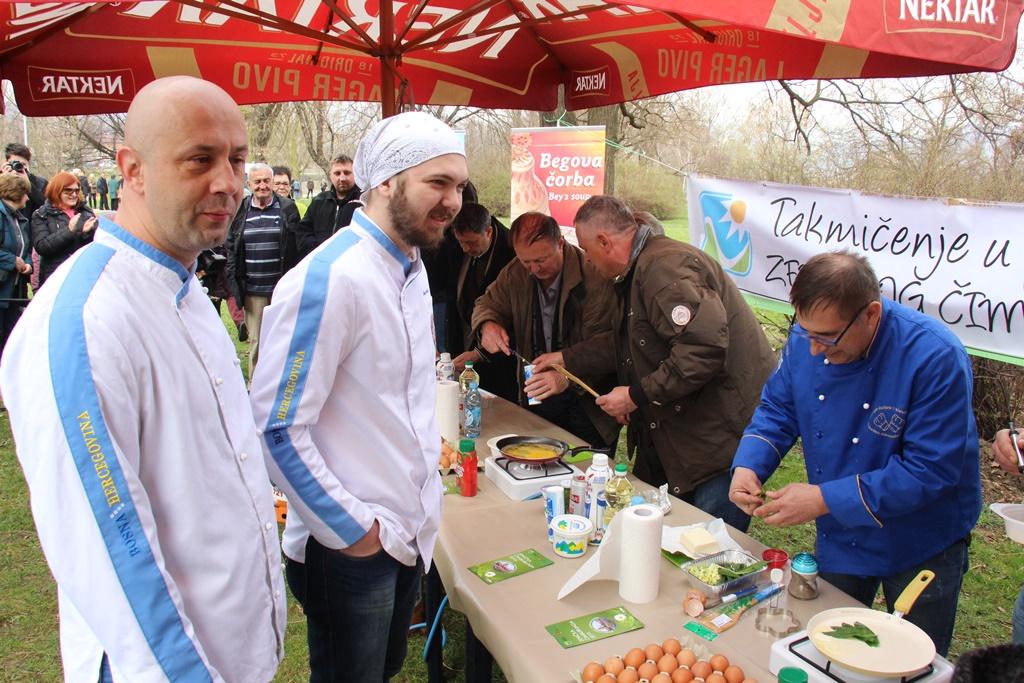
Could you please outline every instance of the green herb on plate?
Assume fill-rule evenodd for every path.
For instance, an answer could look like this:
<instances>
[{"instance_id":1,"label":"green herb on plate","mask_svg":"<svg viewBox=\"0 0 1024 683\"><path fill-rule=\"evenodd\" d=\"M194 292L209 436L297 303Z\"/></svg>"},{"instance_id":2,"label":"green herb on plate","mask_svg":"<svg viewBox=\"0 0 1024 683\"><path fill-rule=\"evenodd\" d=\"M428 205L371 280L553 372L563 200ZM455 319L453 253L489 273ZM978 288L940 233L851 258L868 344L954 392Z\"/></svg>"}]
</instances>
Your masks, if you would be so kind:
<instances>
[{"instance_id":1,"label":"green herb on plate","mask_svg":"<svg viewBox=\"0 0 1024 683\"><path fill-rule=\"evenodd\" d=\"M872 647L879 647L879 637L868 627L860 622L856 622L852 625L844 622L839 626L833 627L831 631L822 632L824 635L840 639L852 639L859 640Z\"/></svg>"}]
</instances>

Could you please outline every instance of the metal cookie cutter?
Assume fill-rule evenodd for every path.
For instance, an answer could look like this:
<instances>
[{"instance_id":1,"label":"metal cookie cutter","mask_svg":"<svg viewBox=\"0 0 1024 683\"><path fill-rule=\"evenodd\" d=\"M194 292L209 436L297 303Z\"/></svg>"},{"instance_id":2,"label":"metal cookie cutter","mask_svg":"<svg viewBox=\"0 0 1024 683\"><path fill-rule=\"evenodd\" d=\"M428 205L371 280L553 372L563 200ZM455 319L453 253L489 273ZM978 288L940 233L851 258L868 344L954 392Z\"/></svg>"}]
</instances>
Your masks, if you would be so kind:
<instances>
[{"instance_id":1,"label":"metal cookie cutter","mask_svg":"<svg viewBox=\"0 0 1024 683\"><path fill-rule=\"evenodd\" d=\"M792 611L788 609L773 607L763 607L758 609L755 624L755 628L759 631L768 633L777 638L781 638L797 631L801 628L801 622L795 618Z\"/></svg>"}]
</instances>

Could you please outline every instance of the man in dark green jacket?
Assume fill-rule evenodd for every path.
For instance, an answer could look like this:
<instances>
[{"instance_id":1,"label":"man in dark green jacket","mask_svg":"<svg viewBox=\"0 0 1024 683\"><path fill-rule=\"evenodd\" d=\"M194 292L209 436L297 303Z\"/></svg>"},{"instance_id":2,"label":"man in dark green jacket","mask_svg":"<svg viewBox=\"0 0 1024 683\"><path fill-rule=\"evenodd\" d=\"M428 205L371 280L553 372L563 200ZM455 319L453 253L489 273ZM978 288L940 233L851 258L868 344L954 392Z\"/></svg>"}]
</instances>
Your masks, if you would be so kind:
<instances>
[{"instance_id":1,"label":"man in dark green jacket","mask_svg":"<svg viewBox=\"0 0 1024 683\"><path fill-rule=\"evenodd\" d=\"M619 385L596 401L606 413L627 424L629 452L636 452L634 475L655 486L668 483L670 493L745 531L750 518L729 500L730 465L740 437L758 403L762 386L776 364L774 355L757 320L737 288L717 263L697 248L663 236L654 236L648 227L639 225L623 202L603 195L590 198L576 214L575 225L581 248L595 268L613 283L619 298L612 330L562 353L538 358L538 366L561 361L574 374L616 371Z\"/></svg>"}]
</instances>

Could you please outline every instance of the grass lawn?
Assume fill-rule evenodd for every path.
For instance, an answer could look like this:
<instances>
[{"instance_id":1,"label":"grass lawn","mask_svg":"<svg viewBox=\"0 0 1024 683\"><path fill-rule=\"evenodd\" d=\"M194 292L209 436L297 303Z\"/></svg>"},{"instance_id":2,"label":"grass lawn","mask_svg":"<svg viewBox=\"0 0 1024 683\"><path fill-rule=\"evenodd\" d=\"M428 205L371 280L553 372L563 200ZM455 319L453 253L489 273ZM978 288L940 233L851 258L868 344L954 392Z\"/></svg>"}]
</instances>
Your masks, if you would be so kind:
<instances>
[{"instance_id":1,"label":"grass lawn","mask_svg":"<svg viewBox=\"0 0 1024 683\"><path fill-rule=\"evenodd\" d=\"M0 670L0 682L57 681L61 680L58 647L55 588L39 548L29 510L27 490L15 455L6 413L0 413L0 565ZM971 552L971 566L962 591L952 655L984 645L1008 641L1010 633L1010 612L1019 587L1024 583L1024 551L1004 536L1001 520L985 508L975 531ZM308 679L308 663L305 642L305 620L293 601L290 605L285 658L276 681L295 683ZM771 529L755 520L749 533L764 543L785 548L792 554L813 548L813 526L807 525L786 529ZM452 680L464 680L460 673L463 663L464 624L460 615L447 609L443 622L449 638L443 659L453 673ZM409 653L404 671L395 680L402 683L427 681L422 655L424 637L414 635L409 641ZM792 453L766 485L770 490L804 478L802 460L798 452ZM1020 501L1024 496L1024 482L1003 477L999 494L1002 500ZM686 221L670 221L665 226L672 236L685 239ZM984 463L986 487L992 475L987 454ZM245 365L247 345L236 342L241 360ZM236 331L225 315L225 323L233 339ZM496 670L493 681L506 680Z\"/></svg>"}]
</instances>

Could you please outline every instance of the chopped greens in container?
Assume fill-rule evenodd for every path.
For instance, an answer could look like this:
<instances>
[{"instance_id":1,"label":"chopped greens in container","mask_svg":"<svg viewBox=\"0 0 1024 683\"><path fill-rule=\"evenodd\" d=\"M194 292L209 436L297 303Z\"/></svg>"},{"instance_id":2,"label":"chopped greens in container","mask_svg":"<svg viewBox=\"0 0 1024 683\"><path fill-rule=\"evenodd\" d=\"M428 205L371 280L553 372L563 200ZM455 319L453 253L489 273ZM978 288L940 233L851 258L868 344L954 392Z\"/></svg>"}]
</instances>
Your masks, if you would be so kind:
<instances>
[{"instance_id":1,"label":"chopped greens in container","mask_svg":"<svg viewBox=\"0 0 1024 683\"><path fill-rule=\"evenodd\" d=\"M690 565L687 569L692 575L709 585L715 585L759 571L766 566L766 562L761 561L748 564L740 562L729 562L696 564Z\"/></svg>"}]
</instances>

